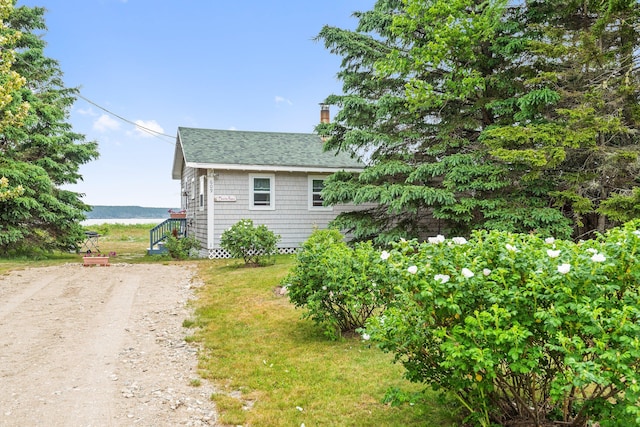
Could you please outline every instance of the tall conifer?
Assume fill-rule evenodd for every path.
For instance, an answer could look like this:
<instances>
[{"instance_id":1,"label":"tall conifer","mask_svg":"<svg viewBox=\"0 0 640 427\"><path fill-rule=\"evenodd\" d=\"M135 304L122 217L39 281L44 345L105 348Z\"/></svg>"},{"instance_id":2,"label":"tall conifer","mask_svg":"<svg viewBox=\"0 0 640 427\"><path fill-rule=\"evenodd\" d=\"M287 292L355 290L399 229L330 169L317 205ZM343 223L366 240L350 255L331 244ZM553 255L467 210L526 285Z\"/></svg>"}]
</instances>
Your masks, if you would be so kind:
<instances>
[{"instance_id":1,"label":"tall conifer","mask_svg":"<svg viewBox=\"0 0 640 427\"><path fill-rule=\"evenodd\" d=\"M331 203L372 201L377 207L340 216L335 224L353 230L356 238L377 238L380 242L401 236L422 238L436 232L467 233L474 228L489 228L520 232L538 232L564 238L605 227L605 217L629 205L632 194L638 163L636 154L637 76L635 64L637 16L637 2L579 3L530 2L509 4L501 0L482 1L466 0L380 0L370 12L358 13L359 25L355 32L327 27L318 35L328 49L344 58L339 77L343 82L343 94L329 96L326 101L341 108L332 124L319 126L319 131L331 136L326 147L367 154L368 166L360 177L338 173L326 184L325 199Z\"/></svg>"},{"instance_id":2,"label":"tall conifer","mask_svg":"<svg viewBox=\"0 0 640 427\"><path fill-rule=\"evenodd\" d=\"M13 103L19 105L28 105L29 109L21 123L4 126L0 131L0 176L5 176L11 184L22 186L23 194L0 203L0 253L6 253L12 250L49 249L70 249L83 239L83 231L79 223L88 207L82 202L80 194L62 188L63 185L76 183L80 178L79 167L98 156L96 142L86 142L84 136L73 132L68 120L68 112L74 101L77 90L65 87L58 61L45 57L43 50L46 44L36 32L46 29L43 8L14 7L5 21L6 31L20 31L21 37L13 39L4 39L2 48L15 51L15 61L10 69L24 78L24 85L11 92Z\"/></svg>"}]
</instances>

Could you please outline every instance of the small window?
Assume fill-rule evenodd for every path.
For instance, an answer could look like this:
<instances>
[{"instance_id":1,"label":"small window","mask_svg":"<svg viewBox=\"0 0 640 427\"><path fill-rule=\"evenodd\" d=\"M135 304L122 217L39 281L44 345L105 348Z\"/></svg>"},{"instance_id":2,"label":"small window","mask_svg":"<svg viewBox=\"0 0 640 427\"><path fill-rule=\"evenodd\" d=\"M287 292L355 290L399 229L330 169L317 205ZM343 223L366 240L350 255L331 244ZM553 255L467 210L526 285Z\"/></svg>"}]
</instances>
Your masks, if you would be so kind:
<instances>
[{"instance_id":1,"label":"small window","mask_svg":"<svg viewBox=\"0 0 640 427\"><path fill-rule=\"evenodd\" d=\"M309 176L309 209L318 210L332 210L331 206L324 206L323 203L324 201L321 193L324 187L325 177L315 176Z\"/></svg>"},{"instance_id":2,"label":"small window","mask_svg":"<svg viewBox=\"0 0 640 427\"><path fill-rule=\"evenodd\" d=\"M203 175L199 177L199 199L198 203L200 208L204 208L204 203L205 183L205 176Z\"/></svg>"},{"instance_id":3,"label":"small window","mask_svg":"<svg viewBox=\"0 0 640 427\"><path fill-rule=\"evenodd\" d=\"M312 179L312 189L311 187L312 195L312 207L319 207L323 206L323 199L321 193L324 186L324 180L318 179Z\"/></svg>"},{"instance_id":4,"label":"small window","mask_svg":"<svg viewBox=\"0 0 640 427\"><path fill-rule=\"evenodd\" d=\"M270 210L275 209L274 192L274 175L250 175L250 184L251 202L250 209L263 209Z\"/></svg>"}]
</instances>

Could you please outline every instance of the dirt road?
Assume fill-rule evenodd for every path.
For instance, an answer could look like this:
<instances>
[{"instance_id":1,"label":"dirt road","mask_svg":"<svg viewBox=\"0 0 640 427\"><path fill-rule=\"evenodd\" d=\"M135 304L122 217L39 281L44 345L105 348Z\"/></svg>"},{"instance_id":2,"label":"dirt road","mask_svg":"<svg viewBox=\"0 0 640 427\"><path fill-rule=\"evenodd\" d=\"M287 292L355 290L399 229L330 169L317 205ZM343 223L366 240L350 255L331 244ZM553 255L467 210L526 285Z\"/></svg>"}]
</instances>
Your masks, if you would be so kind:
<instances>
[{"instance_id":1,"label":"dirt road","mask_svg":"<svg viewBox=\"0 0 640 427\"><path fill-rule=\"evenodd\" d=\"M183 340L190 332L182 327L182 321L190 316L186 302L193 296L192 270L182 266L113 264L109 267L84 267L79 263L61 266L20 270L0 277L0 426L199 426L216 424L215 408L209 397L214 390L207 382L198 380L196 349Z\"/></svg>"}]
</instances>

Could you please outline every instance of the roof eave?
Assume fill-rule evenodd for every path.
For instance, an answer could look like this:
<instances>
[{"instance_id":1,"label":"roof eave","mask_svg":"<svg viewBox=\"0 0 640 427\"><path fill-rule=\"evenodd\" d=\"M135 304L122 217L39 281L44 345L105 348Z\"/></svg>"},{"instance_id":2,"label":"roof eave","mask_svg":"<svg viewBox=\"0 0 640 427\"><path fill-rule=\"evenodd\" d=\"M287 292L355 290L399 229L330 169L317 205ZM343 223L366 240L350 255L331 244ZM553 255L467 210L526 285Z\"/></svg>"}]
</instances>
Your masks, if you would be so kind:
<instances>
[{"instance_id":1,"label":"roof eave","mask_svg":"<svg viewBox=\"0 0 640 427\"><path fill-rule=\"evenodd\" d=\"M334 167L312 166L308 167L304 166L263 165L222 164L210 163L186 162L186 166L191 168L202 169L227 170L248 171L277 172L300 172L323 173L333 173L341 171L361 173L364 169L364 167Z\"/></svg>"},{"instance_id":2,"label":"roof eave","mask_svg":"<svg viewBox=\"0 0 640 427\"><path fill-rule=\"evenodd\" d=\"M184 154L182 144L180 139L179 132L176 139L172 169L172 179L176 180L180 180L182 177L182 167L184 159Z\"/></svg>"}]
</instances>

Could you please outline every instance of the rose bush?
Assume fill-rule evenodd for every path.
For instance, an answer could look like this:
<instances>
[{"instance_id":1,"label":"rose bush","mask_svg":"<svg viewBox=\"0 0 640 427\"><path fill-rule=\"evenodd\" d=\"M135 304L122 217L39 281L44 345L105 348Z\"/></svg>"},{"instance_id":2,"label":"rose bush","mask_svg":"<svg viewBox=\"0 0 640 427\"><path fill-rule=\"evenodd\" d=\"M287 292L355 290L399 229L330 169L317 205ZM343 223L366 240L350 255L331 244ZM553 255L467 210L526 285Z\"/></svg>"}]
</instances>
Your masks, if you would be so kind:
<instances>
[{"instance_id":1,"label":"rose bush","mask_svg":"<svg viewBox=\"0 0 640 427\"><path fill-rule=\"evenodd\" d=\"M170 257L177 260L184 260L197 255L201 245L200 241L194 236L186 236L182 237L178 235L178 230L174 229L172 232L167 234L165 241L165 247L167 250Z\"/></svg>"},{"instance_id":2,"label":"rose bush","mask_svg":"<svg viewBox=\"0 0 640 427\"><path fill-rule=\"evenodd\" d=\"M275 234L263 224L255 226L251 219L242 219L221 234L220 246L229 252L232 258L242 258L246 264L257 265L265 264L269 258L276 254L277 250L277 243L280 239L280 236Z\"/></svg>"},{"instance_id":3,"label":"rose bush","mask_svg":"<svg viewBox=\"0 0 640 427\"><path fill-rule=\"evenodd\" d=\"M368 266L376 266L371 272L359 271L358 277L374 277L382 295L389 295L385 312L368 320L365 333L403 364L409 379L429 384L454 396L468 412L470 422L482 426L520 424L540 426L556 422L569 426L584 426L598 422L600 426L640 425L640 310L638 249L640 245L639 220L590 241L576 243L531 235L478 231L470 239L435 237L426 242L404 241L395 244L392 250L379 252L378 258L386 268L371 260ZM332 289L338 289L351 279L332 271L340 268L335 260L327 269L318 263L316 281L329 275Z\"/></svg>"},{"instance_id":4,"label":"rose bush","mask_svg":"<svg viewBox=\"0 0 640 427\"><path fill-rule=\"evenodd\" d=\"M290 300L295 306L304 308L303 317L310 318L318 324L324 327L327 335L334 339L345 333L354 332L365 325L367 319L384 308L388 297L377 282L382 279L386 281L388 264L381 259L377 250L369 243L361 243L352 248L343 243L344 237L338 230L316 230L303 245L296 257L296 265L282 283L287 289Z\"/></svg>"}]
</instances>

